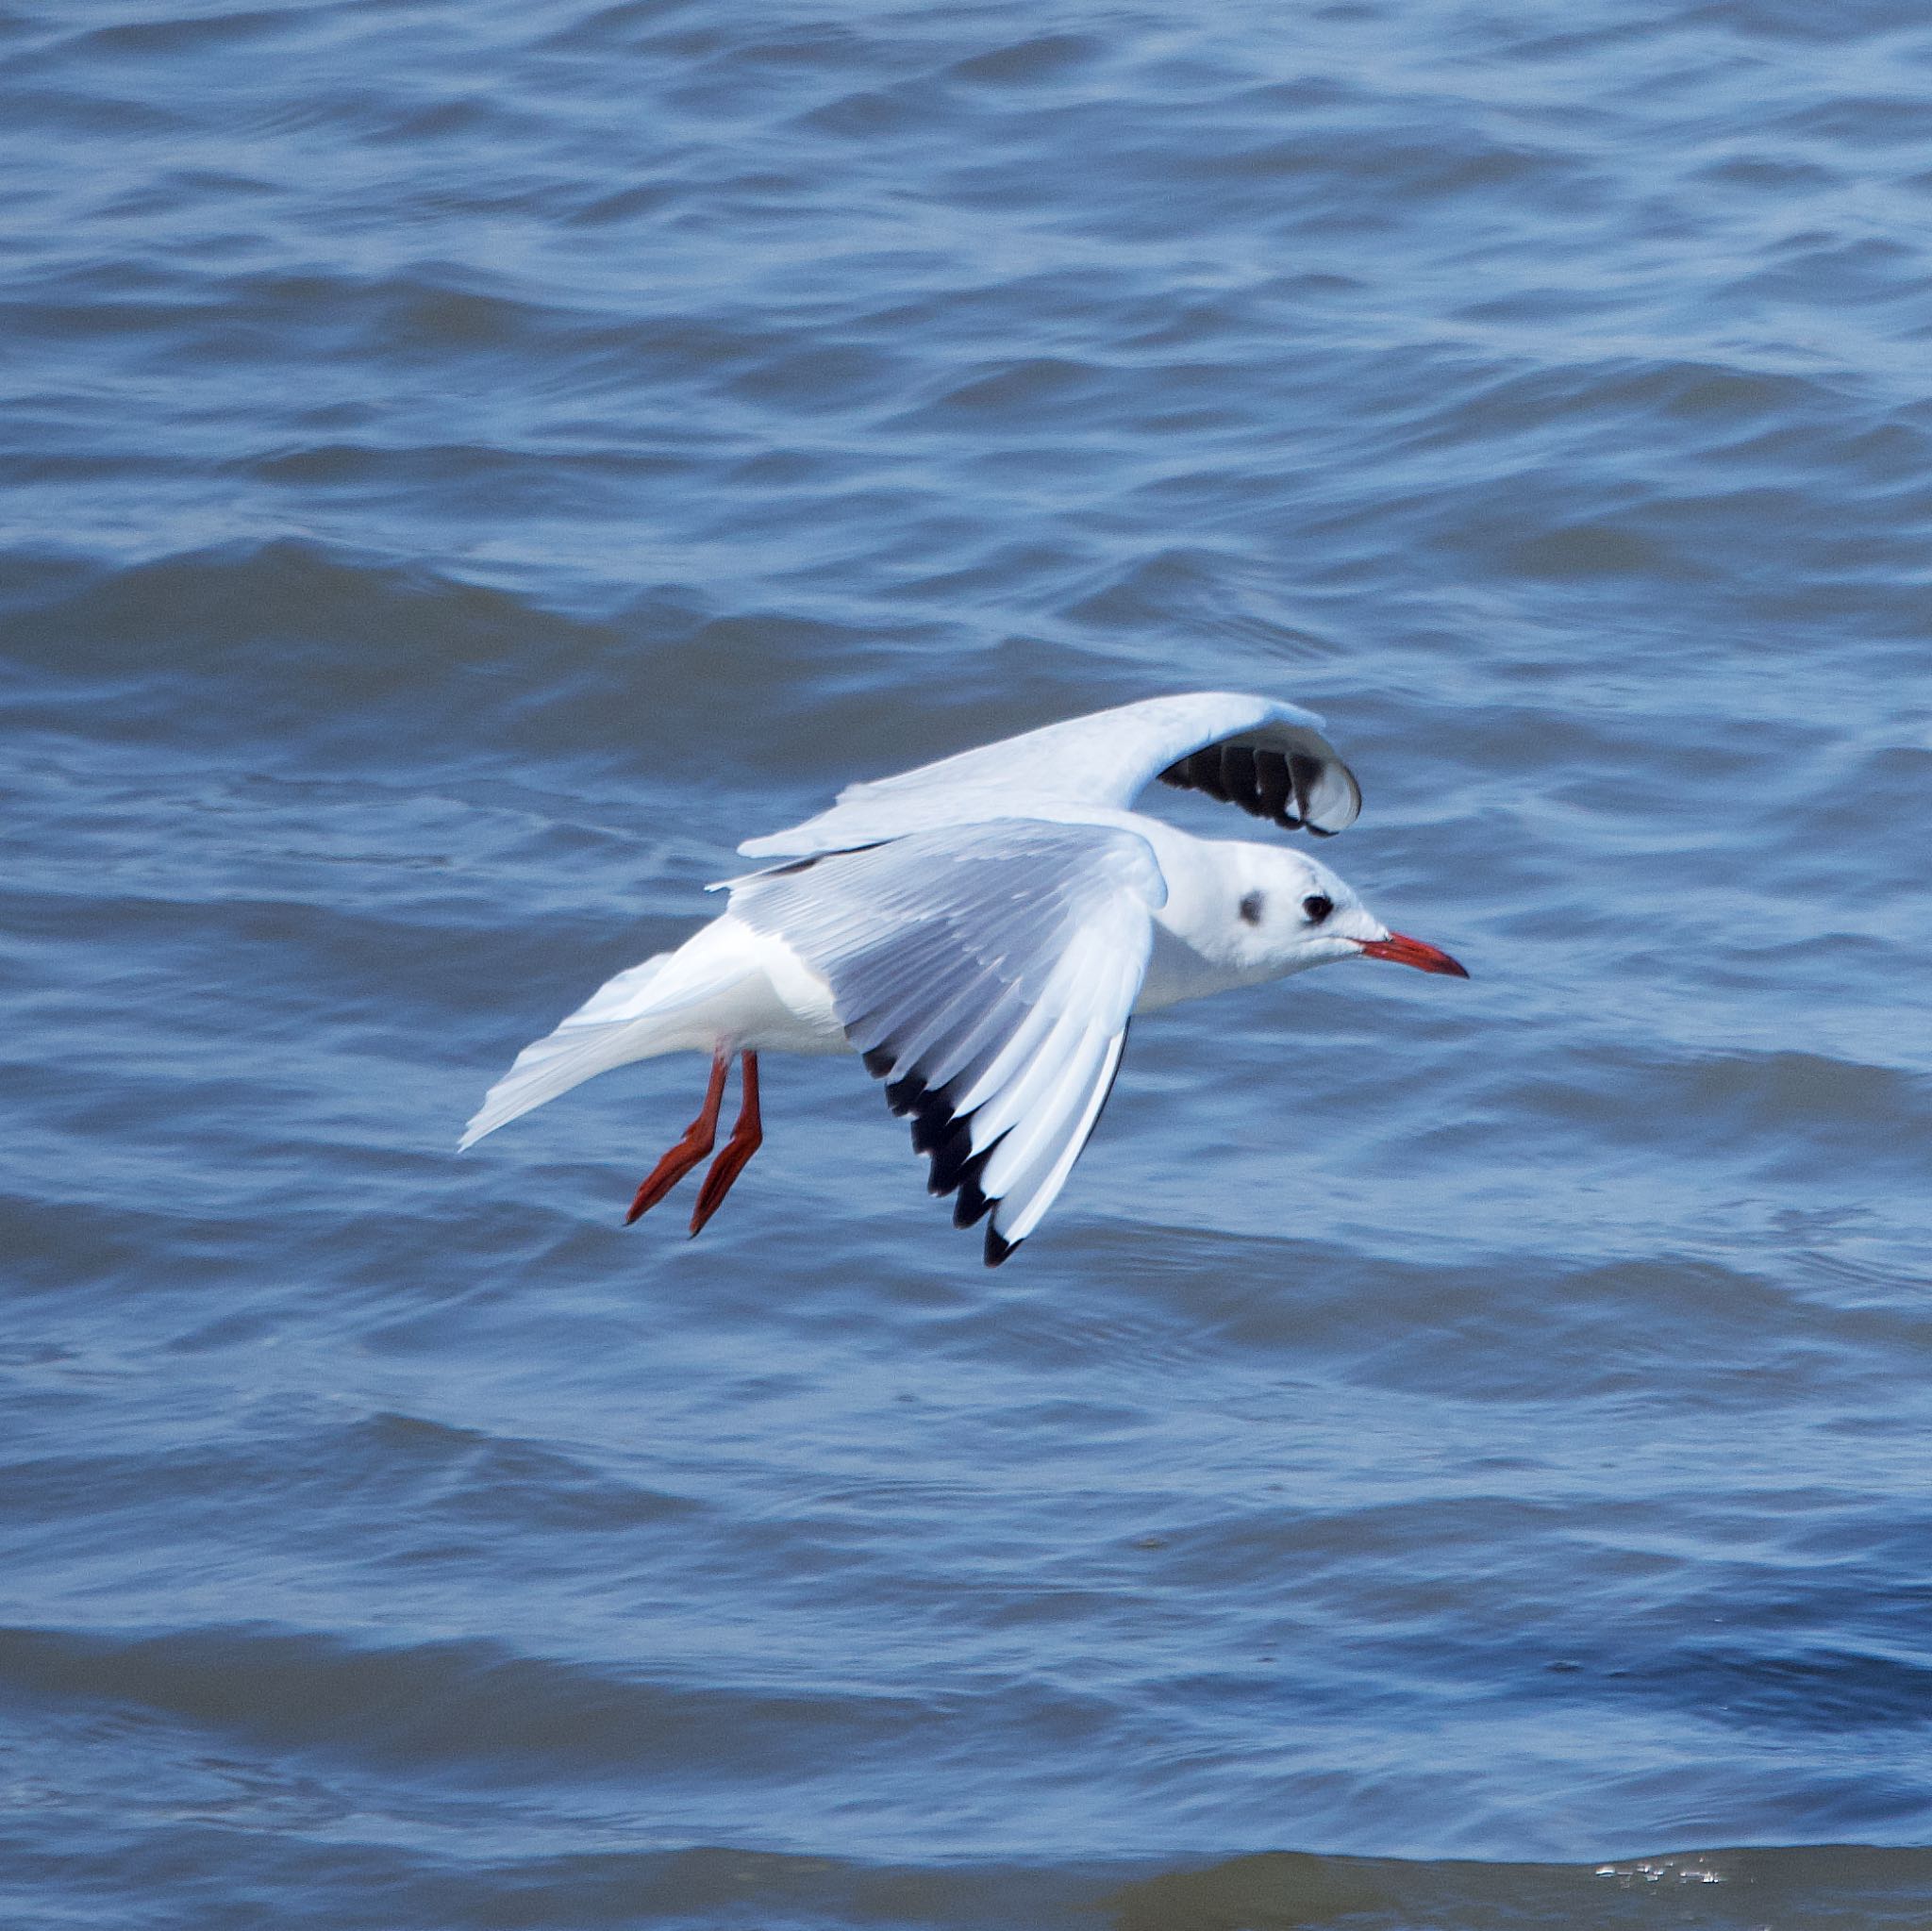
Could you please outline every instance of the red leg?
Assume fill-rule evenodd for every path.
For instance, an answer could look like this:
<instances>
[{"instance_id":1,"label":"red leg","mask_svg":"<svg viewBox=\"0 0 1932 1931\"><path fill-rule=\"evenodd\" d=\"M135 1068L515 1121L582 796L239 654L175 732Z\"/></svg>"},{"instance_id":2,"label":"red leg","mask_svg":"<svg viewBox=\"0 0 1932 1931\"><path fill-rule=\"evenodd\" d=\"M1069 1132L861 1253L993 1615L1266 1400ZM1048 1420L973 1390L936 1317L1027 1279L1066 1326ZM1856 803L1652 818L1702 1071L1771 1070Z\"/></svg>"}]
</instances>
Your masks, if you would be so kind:
<instances>
[{"instance_id":1,"label":"red leg","mask_svg":"<svg viewBox=\"0 0 1932 1931\"><path fill-rule=\"evenodd\" d=\"M660 1200L712 1150L728 1064L728 1056L721 1052L714 1059L703 1107L678 1142L664 1155L640 1187L625 1220L627 1226Z\"/></svg>"},{"instance_id":2,"label":"red leg","mask_svg":"<svg viewBox=\"0 0 1932 1931\"><path fill-rule=\"evenodd\" d=\"M762 1142L757 1056L752 1052L742 1054L742 1098L741 1109L729 1138L705 1179L691 1219L690 1232L694 1236L716 1211L737 1177Z\"/></svg>"}]
</instances>

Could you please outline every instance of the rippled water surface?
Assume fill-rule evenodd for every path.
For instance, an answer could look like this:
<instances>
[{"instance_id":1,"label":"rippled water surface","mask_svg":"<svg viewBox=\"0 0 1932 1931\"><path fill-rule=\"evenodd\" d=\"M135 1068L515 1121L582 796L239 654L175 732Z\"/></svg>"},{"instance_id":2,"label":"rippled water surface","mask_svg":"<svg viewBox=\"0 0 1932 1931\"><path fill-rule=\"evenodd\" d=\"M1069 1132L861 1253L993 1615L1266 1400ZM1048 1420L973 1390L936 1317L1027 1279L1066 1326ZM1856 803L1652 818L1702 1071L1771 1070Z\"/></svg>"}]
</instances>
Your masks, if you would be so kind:
<instances>
[{"instance_id":1,"label":"rippled water surface","mask_svg":"<svg viewBox=\"0 0 1932 1931\"><path fill-rule=\"evenodd\" d=\"M11 0L0 8L5 1074L0 1918L26 1926L1253 1927L1923 1926L1932 1915L1931 1513L1926 801L1932 787L1932 25L1904 0L1143 7L525 0ZM1369 799L1330 859L1389 921L1463 957L1471 984L1351 968L1185 1008L1140 1026L1107 1121L1045 1230L996 1274L923 1194L921 1169L856 1061L767 1061L768 1146L702 1240L621 1209L698 1099L702 1063L675 1057L602 1079L458 1159L454 1139L489 1080L606 974L679 938L738 841L816 809L839 784L1100 705L1189 685L1267 691L1323 709Z\"/></svg>"}]
</instances>

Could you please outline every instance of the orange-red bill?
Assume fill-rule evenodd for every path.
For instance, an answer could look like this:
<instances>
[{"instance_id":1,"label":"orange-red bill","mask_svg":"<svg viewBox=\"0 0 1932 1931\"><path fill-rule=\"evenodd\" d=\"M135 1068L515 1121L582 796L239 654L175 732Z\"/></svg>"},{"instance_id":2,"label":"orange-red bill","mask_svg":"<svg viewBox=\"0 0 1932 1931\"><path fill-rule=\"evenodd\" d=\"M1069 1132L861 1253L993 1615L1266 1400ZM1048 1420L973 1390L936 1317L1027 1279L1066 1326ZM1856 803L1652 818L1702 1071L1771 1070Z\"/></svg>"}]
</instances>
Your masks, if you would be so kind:
<instances>
[{"instance_id":1,"label":"orange-red bill","mask_svg":"<svg viewBox=\"0 0 1932 1931\"><path fill-rule=\"evenodd\" d=\"M1399 962L1427 973L1469 978L1469 974L1456 959L1435 946L1403 934L1391 932L1385 940L1359 941L1364 955Z\"/></svg>"}]
</instances>

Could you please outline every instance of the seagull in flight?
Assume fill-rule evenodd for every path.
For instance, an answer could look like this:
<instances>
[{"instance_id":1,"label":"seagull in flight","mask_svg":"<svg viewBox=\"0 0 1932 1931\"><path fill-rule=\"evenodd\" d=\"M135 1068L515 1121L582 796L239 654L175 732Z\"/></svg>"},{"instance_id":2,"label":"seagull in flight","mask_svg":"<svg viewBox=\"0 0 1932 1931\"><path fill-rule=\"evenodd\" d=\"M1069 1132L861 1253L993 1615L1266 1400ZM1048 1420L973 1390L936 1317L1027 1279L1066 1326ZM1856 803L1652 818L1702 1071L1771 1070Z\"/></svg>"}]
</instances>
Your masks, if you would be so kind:
<instances>
[{"instance_id":1,"label":"seagull in flight","mask_svg":"<svg viewBox=\"0 0 1932 1931\"><path fill-rule=\"evenodd\" d=\"M760 868L709 889L727 891L726 909L678 947L618 974L549 1034L525 1048L467 1125L462 1147L604 1070L679 1050L708 1054L711 1067L702 1110L639 1187L625 1222L635 1222L712 1153L731 1061L741 1064L741 1110L697 1193L690 1232L704 1227L761 1142L758 1055L858 1053L929 1161L929 1191L955 1198L955 1225L985 1222L985 1262L999 1265L1039 1226L1088 1140L1117 1074L1131 1018L1188 1000L1364 956L1466 979L1447 953L1381 924L1340 876L1299 850L1252 841L1205 841L1130 808L1152 779L1227 802L1282 829L1327 837L1355 822L1361 791L1311 711L1262 697L1208 691L1159 697L1065 721L886 778L847 786L830 808L794 827L739 845Z\"/></svg>"}]
</instances>

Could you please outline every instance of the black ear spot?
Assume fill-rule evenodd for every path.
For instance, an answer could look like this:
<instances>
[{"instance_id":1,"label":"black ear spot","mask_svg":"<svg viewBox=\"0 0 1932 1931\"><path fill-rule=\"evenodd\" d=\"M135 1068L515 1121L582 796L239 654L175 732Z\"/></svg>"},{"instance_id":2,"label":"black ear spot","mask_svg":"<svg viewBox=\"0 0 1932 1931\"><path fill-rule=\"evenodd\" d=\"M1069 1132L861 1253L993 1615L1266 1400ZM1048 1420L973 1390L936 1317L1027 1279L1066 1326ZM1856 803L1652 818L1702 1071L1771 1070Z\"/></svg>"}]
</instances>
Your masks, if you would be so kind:
<instances>
[{"instance_id":1,"label":"black ear spot","mask_svg":"<svg viewBox=\"0 0 1932 1931\"><path fill-rule=\"evenodd\" d=\"M1239 904L1239 915L1243 922L1251 925L1257 925L1261 922L1264 907L1263 894L1257 891L1252 891L1243 895Z\"/></svg>"},{"instance_id":2,"label":"black ear spot","mask_svg":"<svg viewBox=\"0 0 1932 1931\"><path fill-rule=\"evenodd\" d=\"M1309 923L1319 926L1333 911L1333 902L1326 894L1313 893L1304 898L1301 904L1301 909Z\"/></svg>"}]
</instances>

